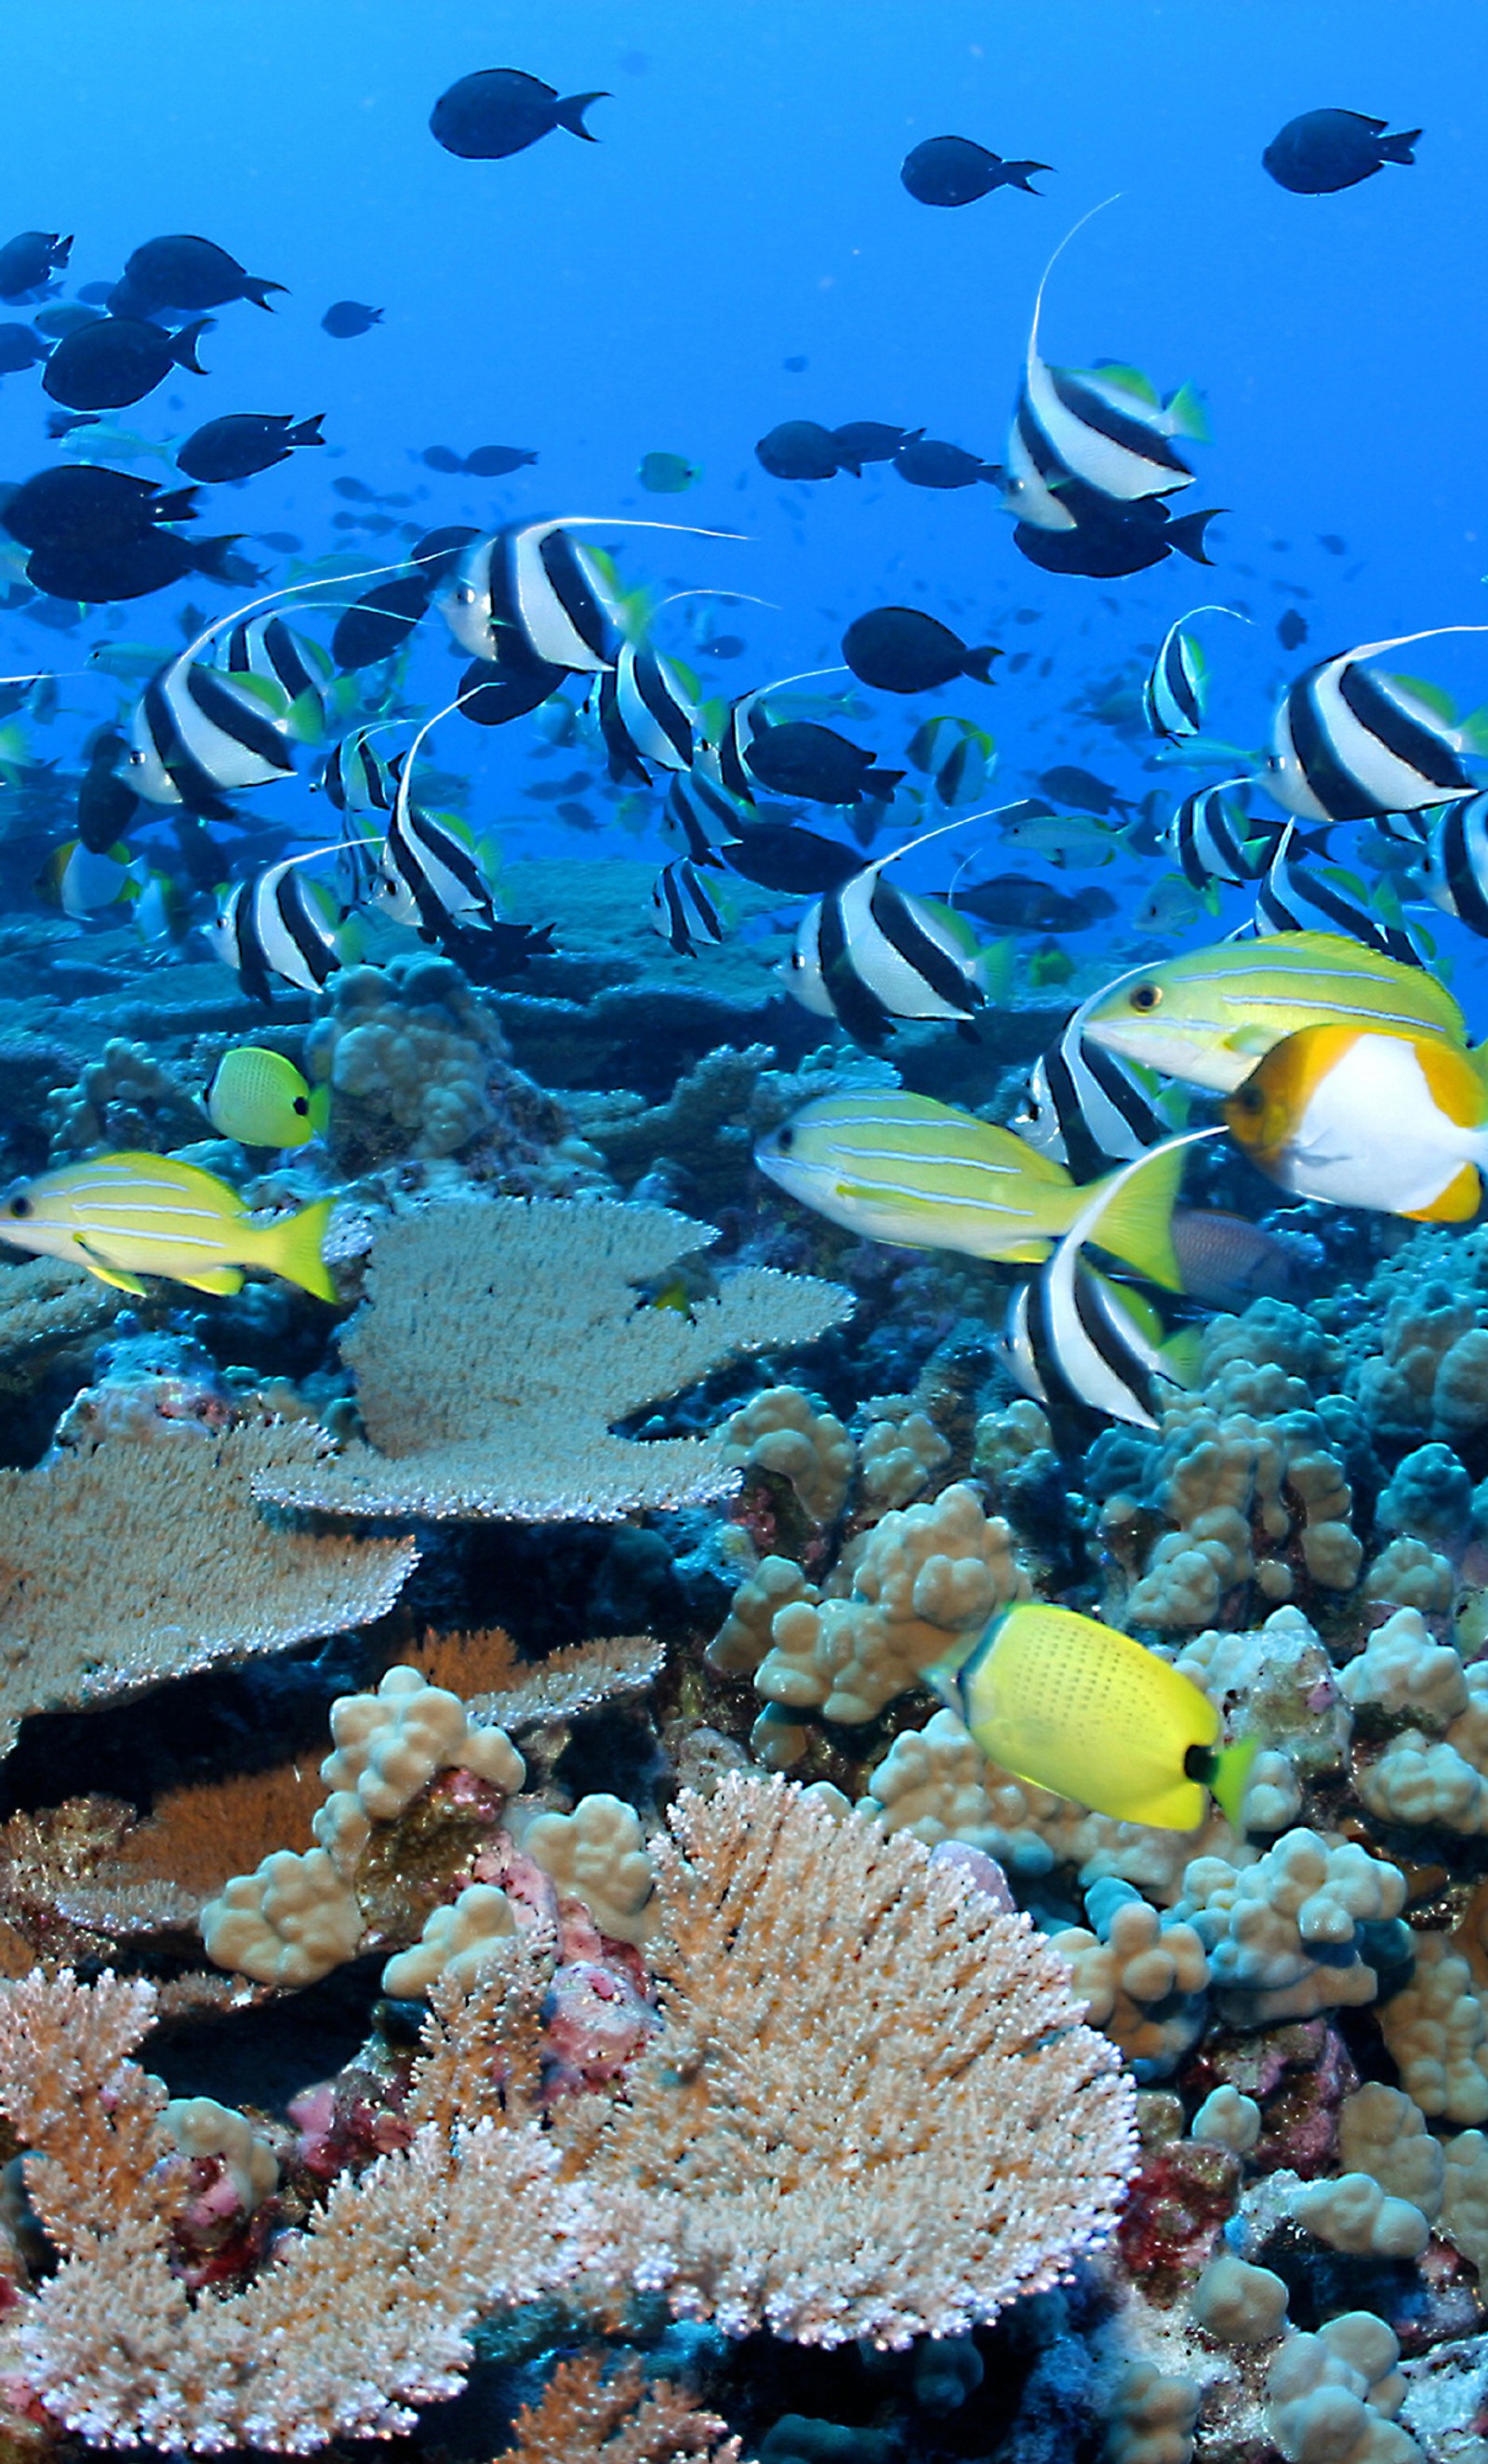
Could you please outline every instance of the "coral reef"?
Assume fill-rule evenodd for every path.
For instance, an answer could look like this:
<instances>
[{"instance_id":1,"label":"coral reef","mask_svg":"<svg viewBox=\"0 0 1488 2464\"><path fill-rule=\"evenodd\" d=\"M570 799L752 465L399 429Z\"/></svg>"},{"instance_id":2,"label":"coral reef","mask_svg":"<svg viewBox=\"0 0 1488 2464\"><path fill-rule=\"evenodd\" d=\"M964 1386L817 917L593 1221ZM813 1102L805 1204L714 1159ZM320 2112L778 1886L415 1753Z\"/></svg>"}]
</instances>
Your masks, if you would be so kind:
<instances>
[{"instance_id":1,"label":"coral reef","mask_svg":"<svg viewBox=\"0 0 1488 2464\"><path fill-rule=\"evenodd\" d=\"M638 1303L636 1287L712 1237L709 1230L659 1207L500 1199L464 1206L411 1209L389 1219L377 1233L367 1279L368 1303L343 1342L366 1436L314 1471L262 1481L258 1493L276 1503L361 1515L611 1521L638 1508L724 1496L737 1479L717 1441L681 1436L639 1442L612 1435L611 1424L701 1379L728 1357L811 1343L851 1310L851 1296L834 1287L765 1269L741 1269L694 1316Z\"/></svg>"},{"instance_id":2,"label":"coral reef","mask_svg":"<svg viewBox=\"0 0 1488 2464\"><path fill-rule=\"evenodd\" d=\"M411 1540L351 1537L289 1529L270 1519L255 1500L255 1483L308 1471L325 1451L323 1440L304 1423L242 1421L214 1431L191 1419L165 1419L152 1411L132 1424L61 1449L33 1472L0 1472L0 1749L10 1749L21 1720L36 1712L118 1699L206 1666L370 1622L388 1611L418 1559Z\"/></svg>"}]
</instances>

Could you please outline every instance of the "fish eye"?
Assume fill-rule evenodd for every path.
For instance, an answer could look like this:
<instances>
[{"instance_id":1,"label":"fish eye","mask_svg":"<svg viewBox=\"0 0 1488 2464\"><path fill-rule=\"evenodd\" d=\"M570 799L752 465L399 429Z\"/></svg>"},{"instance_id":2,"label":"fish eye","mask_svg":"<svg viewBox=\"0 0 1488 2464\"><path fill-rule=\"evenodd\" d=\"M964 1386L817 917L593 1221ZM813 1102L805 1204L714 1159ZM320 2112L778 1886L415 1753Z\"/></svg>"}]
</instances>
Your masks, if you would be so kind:
<instances>
[{"instance_id":1,"label":"fish eye","mask_svg":"<svg viewBox=\"0 0 1488 2464\"><path fill-rule=\"evenodd\" d=\"M788 1153L794 1145L795 1133L791 1127L785 1127L778 1132L776 1142L778 1152Z\"/></svg>"},{"instance_id":2,"label":"fish eye","mask_svg":"<svg viewBox=\"0 0 1488 2464\"><path fill-rule=\"evenodd\" d=\"M302 1096L293 1099L292 1109L296 1114L302 1117L307 1114L309 1107L308 1098Z\"/></svg>"},{"instance_id":3,"label":"fish eye","mask_svg":"<svg viewBox=\"0 0 1488 2464\"><path fill-rule=\"evenodd\" d=\"M1140 1012L1150 1012L1160 1005L1163 996L1161 986L1151 982L1145 982L1135 987L1129 997L1129 1006Z\"/></svg>"},{"instance_id":4,"label":"fish eye","mask_svg":"<svg viewBox=\"0 0 1488 2464\"><path fill-rule=\"evenodd\" d=\"M1252 1115L1258 1113L1264 1107L1264 1097L1261 1089L1251 1083L1239 1088L1233 1100L1237 1110Z\"/></svg>"},{"instance_id":5,"label":"fish eye","mask_svg":"<svg viewBox=\"0 0 1488 2464\"><path fill-rule=\"evenodd\" d=\"M24 1220L31 1215L33 1208L32 1200L26 1195L18 1195L8 1202L4 1212L13 1220Z\"/></svg>"}]
</instances>

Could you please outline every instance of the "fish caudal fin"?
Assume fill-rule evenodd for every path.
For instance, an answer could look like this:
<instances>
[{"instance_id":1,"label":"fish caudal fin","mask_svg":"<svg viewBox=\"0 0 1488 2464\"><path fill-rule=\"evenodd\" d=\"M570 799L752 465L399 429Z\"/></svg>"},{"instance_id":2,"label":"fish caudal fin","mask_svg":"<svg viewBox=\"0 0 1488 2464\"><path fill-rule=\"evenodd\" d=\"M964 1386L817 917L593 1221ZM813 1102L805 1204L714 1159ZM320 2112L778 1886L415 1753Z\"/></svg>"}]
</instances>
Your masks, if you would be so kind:
<instances>
[{"instance_id":1,"label":"fish caudal fin","mask_svg":"<svg viewBox=\"0 0 1488 2464\"><path fill-rule=\"evenodd\" d=\"M203 334L212 329L217 321L214 318L203 317L178 330L172 339L170 358L178 365L199 375L204 375L208 372L202 368L196 355L197 346Z\"/></svg>"},{"instance_id":2,"label":"fish caudal fin","mask_svg":"<svg viewBox=\"0 0 1488 2464\"><path fill-rule=\"evenodd\" d=\"M1110 1193L1098 1211L1093 1207L1083 1238L1135 1268L1143 1277L1169 1290L1182 1291L1182 1278L1172 1240L1171 1221L1190 1140L1185 1137L1153 1149L1147 1158L1122 1168L1096 1187Z\"/></svg>"},{"instance_id":3,"label":"fish caudal fin","mask_svg":"<svg viewBox=\"0 0 1488 2464\"><path fill-rule=\"evenodd\" d=\"M1471 1221L1479 1211L1482 1196L1482 1178L1478 1164L1465 1161L1428 1205L1399 1211L1410 1220L1425 1221L1459 1222Z\"/></svg>"},{"instance_id":4,"label":"fish caudal fin","mask_svg":"<svg viewBox=\"0 0 1488 2464\"><path fill-rule=\"evenodd\" d=\"M610 98L607 89L566 97L555 102L553 112L555 123L587 142L598 142L584 124L584 116L588 108L596 100Z\"/></svg>"},{"instance_id":5,"label":"fish caudal fin","mask_svg":"<svg viewBox=\"0 0 1488 2464\"><path fill-rule=\"evenodd\" d=\"M1381 136L1378 141L1378 150L1382 161L1399 165L1413 165L1415 160L1413 148L1423 133L1419 127L1415 130Z\"/></svg>"},{"instance_id":6,"label":"fish caudal fin","mask_svg":"<svg viewBox=\"0 0 1488 2464\"><path fill-rule=\"evenodd\" d=\"M285 443L295 447L322 446L324 442L322 427L325 414L322 413L305 419L286 430Z\"/></svg>"},{"instance_id":7,"label":"fish caudal fin","mask_svg":"<svg viewBox=\"0 0 1488 2464\"><path fill-rule=\"evenodd\" d=\"M322 1082L312 1089L307 1100L305 1117L312 1133L318 1135L323 1135L329 1121L331 1102L331 1089L328 1082Z\"/></svg>"},{"instance_id":8,"label":"fish caudal fin","mask_svg":"<svg viewBox=\"0 0 1488 2464\"><path fill-rule=\"evenodd\" d=\"M242 281L242 297L271 314L268 293L287 294L286 286L258 277L244 275Z\"/></svg>"},{"instance_id":9,"label":"fish caudal fin","mask_svg":"<svg viewBox=\"0 0 1488 2464\"><path fill-rule=\"evenodd\" d=\"M1013 187L1034 196L1042 194L1031 186L1031 175L1048 171L1053 167L1041 163L1005 160L999 165L998 185Z\"/></svg>"},{"instance_id":10,"label":"fish caudal fin","mask_svg":"<svg viewBox=\"0 0 1488 2464\"><path fill-rule=\"evenodd\" d=\"M1163 426L1167 433L1192 442L1209 443L1213 440L1202 398L1191 382L1186 382L1173 394L1166 405Z\"/></svg>"},{"instance_id":11,"label":"fish caudal fin","mask_svg":"<svg viewBox=\"0 0 1488 2464\"><path fill-rule=\"evenodd\" d=\"M319 1298L334 1304L340 1296L322 1258L322 1245L335 1199L327 1197L276 1224L264 1228L257 1262Z\"/></svg>"},{"instance_id":12,"label":"fish caudal fin","mask_svg":"<svg viewBox=\"0 0 1488 2464\"><path fill-rule=\"evenodd\" d=\"M1207 553L1205 536L1207 525L1226 509L1216 508L1187 514L1168 523L1161 535L1167 544L1193 561L1208 566L1214 561Z\"/></svg>"},{"instance_id":13,"label":"fish caudal fin","mask_svg":"<svg viewBox=\"0 0 1488 2464\"><path fill-rule=\"evenodd\" d=\"M1237 1832L1244 1832L1242 1806L1260 1740L1253 1735L1232 1745L1220 1748L1211 1754L1206 1783L1224 1815Z\"/></svg>"}]
</instances>

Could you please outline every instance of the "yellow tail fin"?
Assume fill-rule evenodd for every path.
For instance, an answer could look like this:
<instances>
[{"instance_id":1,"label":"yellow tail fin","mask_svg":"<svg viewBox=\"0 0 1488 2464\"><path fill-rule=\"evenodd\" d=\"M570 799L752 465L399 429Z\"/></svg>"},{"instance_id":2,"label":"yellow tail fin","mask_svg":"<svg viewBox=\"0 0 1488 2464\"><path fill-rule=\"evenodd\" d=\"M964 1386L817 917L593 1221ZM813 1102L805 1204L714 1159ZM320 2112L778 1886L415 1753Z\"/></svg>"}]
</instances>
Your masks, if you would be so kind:
<instances>
[{"instance_id":1,"label":"yellow tail fin","mask_svg":"<svg viewBox=\"0 0 1488 2464\"><path fill-rule=\"evenodd\" d=\"M1233 1745L1218 1749L1213 1755L1208 1785L1221 1810L1237 1832L1243 1833L1242 1805L1260 1740L1252 1735Z\"/></svg>"},{"instance_id":2,"label":"yellow tail fin","mask_svg":"<svg viewBox=\"0 0 1488 2464\"><path fill-rule=\"evenodd\" d=\"M281 1276L326 1302L335 1303L340 1298L322 1257L322 1245L335 1199L328 1197L264 1229L260 1262Z\"/></svg>"},{"instance_id":3,"label":"yellow tail fin","mask_svg":"<svg viewBox=\"0 0 1488 2464\"><path fill-rule=\"evenodd\" d=\"M1098 1200L1102 1191L1110 1193L1093 1213L1085 1238L1124 1262L1148 1280L1171 1290L1182 1290L1182 1279L1171 1237L1171 1218L1181 1183L1188 1140L1174 1140L1153 1149L1149 1155L1126 1166L1096 1185L1090 1196Z\"/></svg>"}]
</instances>

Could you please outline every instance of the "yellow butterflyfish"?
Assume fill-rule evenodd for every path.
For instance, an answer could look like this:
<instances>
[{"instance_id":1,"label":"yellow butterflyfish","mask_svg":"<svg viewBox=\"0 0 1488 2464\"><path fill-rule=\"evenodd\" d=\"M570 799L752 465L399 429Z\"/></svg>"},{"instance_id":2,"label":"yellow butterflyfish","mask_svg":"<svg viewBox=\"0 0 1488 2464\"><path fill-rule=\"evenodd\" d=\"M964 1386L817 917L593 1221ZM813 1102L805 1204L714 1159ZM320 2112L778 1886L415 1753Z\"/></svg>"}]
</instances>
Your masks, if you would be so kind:
<instances>
[{"instance_id":1,"label":"yellow butterflyfish","mask_svg":"<svg viewBox=\"0 0 1488 2464\"><path fill-rule=\"evenodd\" d=\"M1016 1604L928 1674L928 1681L963 1720L986 1757L1016 1776L1114 1818L1182 1832L1201 1825L1210 1793L1236 1828L1257 1739L1222 1747L1220 1711L1185 1674L1134 1639L1089 1617L1041 1601Z\"/></svg>"}]
</instances>

